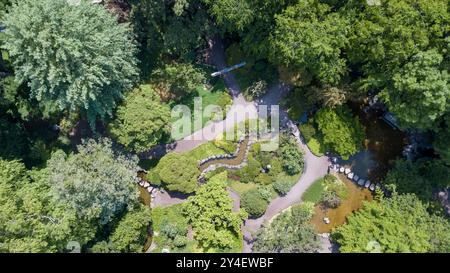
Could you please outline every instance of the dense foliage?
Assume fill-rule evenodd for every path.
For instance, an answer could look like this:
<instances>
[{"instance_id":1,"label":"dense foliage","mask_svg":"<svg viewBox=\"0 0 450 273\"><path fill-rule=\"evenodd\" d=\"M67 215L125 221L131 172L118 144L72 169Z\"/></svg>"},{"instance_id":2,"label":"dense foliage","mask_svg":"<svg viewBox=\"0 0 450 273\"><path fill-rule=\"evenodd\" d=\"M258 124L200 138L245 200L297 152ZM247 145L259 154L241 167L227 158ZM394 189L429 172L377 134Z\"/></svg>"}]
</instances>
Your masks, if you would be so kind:
<instances>
[{"instance_id":1,"label":"dense foliage","mask_svg":"<svg viewBox=\"0 0 450 273\"><path fill-rule=\"evenodd\" d=\"M304 203L304 204L291 207L290 209L278 215L268 224L261 229L257 235L257 238L252 249L256 252L271 253L296 253L315 252L319 249L321 245L319 237L316 233L312 224L309 223L312 216L313 206L309 203Z\"/></svg>"},{"instance_id":2,"label":"dense foliage","mask_svg":"<svg viewBox=\"0 0 450 273\"><path fill-rule=\"evenodd\" d=\"M396 195L388 199L383 199L379 202L371 202L365 203L363 208L350 216L346 224L337 228L333 234L333 236L340 245L340 252L369 252L373 251L382 252L448 252L450 244L450 224L447 219L431 215L427 212L427 208L414 194Z\"/></svg>"},{"instance_id":3,"label":"dense foliage","mask_svg":"<svg viewBox=\"0 0 450 273\"><path fill-rule=\"evenodd\" d=\"M392 76L392 82L382 94L382 98L386 101L391 111L394 112L401 123L410 128L416 128L419 130L423 130L431 128L439 118L443 116L448 109L450 97L450 78L446 68L442 67L443 57L435 50L429 50L431 51L421 52L411 57L410 61L401 68ZM414 103L414 107L410 106Z\"/></svg>"},{"instance_id":4,"label":"dense foliage","mask_svg":"<svg viewBox=\"0 0 450 273\"><path fill-rule=\"evenodd\" d=\"M338 14L331 12L331 8L326 4L321 3L317 0L303 0L289 7L280 14L275 16L275 28L271 42L273 48L272 53L275 62L287 67L292 70L297 71L301 74L312 75L321 82L334 84L339 82L340 78L346 73L346 65L345 61L341 56L342 50L348 42L347 34L349 30L348 22Z\"/></svg>"},{"instance_id":5,"label":"dense foliage","mask_svg":"<svg viewBox=\"0 0 450 273\"><path fill-rule=\"evenodd\" d=\"M362 143L365 137L365 129L357 117L353 117L348 108L342 107L335 108L337 109L324 108L318 111L315 117L315 121L322 136L323 143L329 147L334 152L340 155L342 158L347 159L352 155L358 152L362 147Z\"/></svg>"},{"instance_id":6,"label":"dense foliage","mask_svg":"<svg viewBox=\"0 0 450 273\"><path fill-rule=\"evenodd\" d=\"M161 103L158 95L153 90L151 86L147 85L143 85L138 88L126 94L123 104L118 107L115 120L110 125L110 131L113 137L131 151L138 152L142 152L151 148L160 142L171 131L168 125L170 118L170 110L168 106Z\"/></svg>"},{"instance_id":7,"label":"dense foliage","mask_svg":"<svg viewBox=\"0 0 450 273\"><path fill-rule=\"evenodd\" d=\"M212 248L226 249L235 248L236 240L241 240L241 226L247 215L244 211L236 212L233 211L233 201L228 195L225 185L228 173L224 172L213 177L204 185L197 190L195 196L190 197L184 207L184 211L187 218L191 224L195 233L195 237L205 249Z\"/></svg>"},{"instance_id":8,"label":"dense foliage","mask_svg":"<svg viewBox=\"0 0 450 273\"><path fill-rule=\"evenodd\" d=\"M246 65L232 72L245 98L260 103L279 99L276 94L264 95L278 80L292 87L282 103L293 122L303 121L299 128L310 151L318 157L330 151L346 159L361 150L365 132L353 106L377 98L376 109L392 112L404 133L419 140L413 159L393 161L384 181L395 194L387 200L381 195L350 216L347 223L337 229L333 236L343 252L450 252L449 224L436 197L450 186L450 100L449 81L450 53L450 20L448 0L345 0L110 0L95 4L90 1L42 0L0 1L0 252L69 252L78 242L84 252L142 252L150 222L153 232L154 252L240 252L242 248L242 224L245 217L261 217L272 199L288 193L299 180L305 164L302 151L294 139L283 134L278 151L262 151L260 142L252 144L245 167L224 173L220 169L208 174L204 185L200 186L198 162L208 156L235 152L237 142L221 140L207 143L184 154L169 153L160 159L145 157L169 148L170 107L180 103L192 107L195 97L202 97L204 107L209 104L225 106L232 102L224 84L235 83L232 78L219 79L207 75L217 69L210 64L218 62L220 67L245 61ZM312 208L310 204L284 211L259 231L254 247L257 252L313 252L319 249L319 241L310 223ZM150 209L139 204L135 182L138 159L123 155L123 150L141 155L141 165L150 169L147 179L154 186L194 195L184 204ZM307 190L301 199L334 208L348 195L344 184L331 176L324 176ZM229 190L239 195L244 212L234 212ZM212 117L202 117L202 126ZM367 135L374 134L369 123ZM110 136L116 143L101 138Z\"/></svg>"},{"instance_id":9,"label":"dense foliage","mask_svg":"<svg viewBox=\"0 0 450 273\"><path fill-rule=\"evenodd\" d=\"M158 164L150 173L148 177L152 183L160 184L161 183L171 191L177 191L185 193L191 193L195 191L198 186L197 178L201 174L197 166L196 162L193 162L193 159L185 154L169 153L160 160Z\"/></svg>"},{"instance_id":10,"label":"dense foliage","mask_svg":"<svg viewBox=\"0 0 450 273\"><path fill-rule=\"evenodd\" d=\"M241 198L241 207L245 209L246 213L247 211L251 217L256 218L261 217L259 216L263 215L266 210L269 203L268 202L261 194L261 192L257 189L253 189L244 193Z\"/></svg>"},{"instance_id":11,"label":"dense foliage","mask_svg":"<svg viewBox=\"0 0 450 273\"><path fill-rule=\"evenodd\" d=\"M135 179L138 167L136 158L129 158L113 151L110 140L105 139L95 141L91 139L78 146L78 152L67 155L61 151L55 152L52 157L48 162L48 166L50 173L49 179L53 189L56 198L76 211L82 217L89 219L99 219L101 224L105 224L124 211L129 204L133 204L137 199L137 195L135 185Z\"/></svg>"},{"instance_id":12,"label":"dense foliage","mask_svg":"<svg viewBox=\"0 0 450 273\"><path fill-rule=\"evenodd\" d=\"M67 244L71 241L77 241L82 245L93 238L95 234L95 227L88 222L80 220L77 216L77 211L66 204L53 199L50 194L51 185L48 181L48 172L44 170L28 172L21 162L0 160L0 226L1 240L0 248L2 252L61 252L66 250Z\"/></svg>"},{"instance_id":13,"label":"dense foliage","mask_svg":"<svg viewBox=\"0 0 450 273\"><path fill-rule=\"evenodd\" d=\"M35 98L44 105L57 111L64 110L85 112L92 126L94 126L96 117L104 118L112 115L112 111L123 92L130 89L138 76L135 56L136 48L132 41L130 28L123 24L117 24L116 18L110 14L102 7L83 1L78 5L70 5L64 0L26 0L16 2L5 16L3 22L6 28L6 36L4 46L13 60L16 80L20 82L27 82L30 89L30 97Z\"/></svg>"},{"instance_id":14,"label":"dense foliage","mask_svg":"<svg viewBox=\"0 0 450 273\"><path fill-rule=\"evenodd\" d=\"M450 186L450 167L447 166L440 161L434 160L423 160L415 162L404 160L397 160L392 168L388 173L384 182L389 185L395 186L396 191L400 193L413 193L424 202L428 202L432 200L433 191L437 188L439 189L444 188L444 189Z\"/></svg>"},{"instance_id":15,"label":"dense foliage","mask_svg":"<svg viewBox=\"0 0 450 273\"><path fill-rule=\"evenodd\" d=\"M299 147L299 146L295 139L290 136L282 135L283 139L281 141L280 149L278 151L282 159L282 165L287 174L292 175L297 174L303 171L304 164L303 153Z\"/></svg>"},{"instance_id":16,"label":"dense foliage","mask_svg":"<svg viewBox=\"0 0 450 273\"><path fill-rule=\"evenodd\" d=\"M189 96L194 94L197 88L205 82L205 77L201 71L193 66L189 64L178 63L180 64L172 64L166 65L162 68L154 70L154 76L157 81L156 87L162 98L169 99L174 99L179 100L185 96Z\"/></svg>"}]
</instances>

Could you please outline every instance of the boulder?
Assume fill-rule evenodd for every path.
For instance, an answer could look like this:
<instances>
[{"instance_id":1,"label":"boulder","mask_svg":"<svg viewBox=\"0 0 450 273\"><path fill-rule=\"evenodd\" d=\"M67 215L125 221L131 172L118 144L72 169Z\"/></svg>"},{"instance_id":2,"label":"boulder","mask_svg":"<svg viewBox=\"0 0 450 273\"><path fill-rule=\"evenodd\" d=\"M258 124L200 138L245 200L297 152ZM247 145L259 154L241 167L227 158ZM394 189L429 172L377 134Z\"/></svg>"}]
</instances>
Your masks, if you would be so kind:
<instances>
[{"instance_id":1,"label":"boulder","mask_svg":"<svg viewBox=\"0 0 450 273\"><path fill-rule=\"evenodd\" d=\"M357 182L359 180L359 176L355 174L353 178L353 181Z\"/></svg>"},{"instance_id":2,"label":"boulder","mask_svg":"<svg viewBox=\"0 0 450 273\"><path fill-rule=\"evenodd\" d=\"M349 168L345 168L344 172L347 176L351 171Z\"/></svg>"},{"instance_id":3,"label":"boulder","mask_svg":"<svg viewBox=\"0 0 450 273\"><path fill-rule=\"evenodd\" d=\"M351 181L353 179L354 175L355 174L351 172L347 174L347 176Z\"/></svg>"},{"instance_id":4,"label":"boulder","mask_svg":"<svg viewBox=\"0 0 450 273\"><path fill-rule=\"evenodd\" d=\"M369 188L369 187L371 183L370 179L369 181L368 179L365 183L365 188Z\"/></svg>"},{"instance_id":5,"label":"boulder","mask_svg":"<svg viewBox=\"0 0 450 273\"><path fill-rule=\"evenodd\" d=\"M363 179L359 179L357 183L359 184L357 185L363 186L365 184L365 180Z\"/></svg>"},{"instance_id":6,"label":"boulder","mask_svg":"<svg viewBox=\"0 0 450 273\"><path fill-rule=\"evenodd\" d=\"M370 190L373 191L375 190L375 183L372 183L369 187Z\"/></svg>"},{"instance_id":7,"label":"boulder","mask_svg":"<svg viewBox=\"0 0 450 273\"><path fill-rule=\"evenodd\" d=\"M339 172L342 173L346 170L345 169L344 167L340 167Z\"/></svg>"}]
</instances>

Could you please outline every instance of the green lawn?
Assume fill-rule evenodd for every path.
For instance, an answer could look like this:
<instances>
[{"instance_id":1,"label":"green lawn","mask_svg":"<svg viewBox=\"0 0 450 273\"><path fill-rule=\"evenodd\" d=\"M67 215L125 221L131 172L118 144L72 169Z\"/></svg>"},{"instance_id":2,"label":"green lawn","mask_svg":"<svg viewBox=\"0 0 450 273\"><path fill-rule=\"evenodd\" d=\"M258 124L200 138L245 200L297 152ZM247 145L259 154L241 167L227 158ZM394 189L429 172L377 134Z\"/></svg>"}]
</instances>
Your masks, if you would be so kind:
<instances>
[{"instance_id":1,"label":"green lawn","mask_svg":"<svg viewBox=\"0 0 450 273\"><path fill-rule=\"evenodd\" d=\"M222 149L215 146L212 142L208 142L208 143L203 144L188 152L185 154L192 158L195 162L199 160L201 160L213 155L219 155L227 153Z\"/></svg>"},{"instance_id":2,"label":"green lawn","mask_svg":"<svg viewBox=\"0 0 450 273\"><path fill-rule=\"evenodd\" d=\"M228 183L228 184L230 188L241 196L244 193L252 189L254 189L258 187L258 185L254 183L242 183L242 182L230 179Z\"/></svg>"},{"instance_id":3,"label":"green lawn","mask_svg":"<svg viewBox=\"0 0 450 273\"><path fill-rule=\"evenodd\" d=\"M303 193L302 197L302 201L307 202L311 202L315 204L317 204L320 200L322 197L323 192L324 192L323 180L322 178L317 180Z\"/></svg>"}]
</instances>

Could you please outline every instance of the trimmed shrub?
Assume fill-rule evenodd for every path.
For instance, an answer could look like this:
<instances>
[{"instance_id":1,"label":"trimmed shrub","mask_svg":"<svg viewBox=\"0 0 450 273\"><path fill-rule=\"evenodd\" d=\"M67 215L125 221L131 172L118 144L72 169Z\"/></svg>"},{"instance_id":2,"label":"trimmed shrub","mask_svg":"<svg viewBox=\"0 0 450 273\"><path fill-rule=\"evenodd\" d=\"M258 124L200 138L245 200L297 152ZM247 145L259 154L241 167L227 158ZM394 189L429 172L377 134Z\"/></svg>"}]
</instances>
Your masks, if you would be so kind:
<instances>
[{"instance_id":1,"label":"trimmed shrub","mask_svg":"<svg viewBox=\"0 0 450 273\"><path fill-rule=\"evenodd\" d=\"M253 218L257 218L264 214L266 210L268 205L268 201L264 199L258 189L253 189L244 193L241 198L241 207L244 208L247 213Z\"/></svg>"},{"instance_id":2,"label":"trimmed shrub","mask_svg":"<svg viewBox=\"0 0 450 273\"><path fill-rule=\"evenodd\" d=\"M196 161L193 158L183 154L173 153L169 153L161 159L157 166L151 172L151 177L156 180L152 183L158 183L158 177L161 182L168 190L173 191L178 191L184 193L191 193L195 191L198 187L197 183L197 179L200 174Z\"/></svg>"},{"instance_id":3,"label":"trimmed shrub","mask_svg":"<svg viewBox=\"0 0 450 273\"><path fill-rule=\"evenodd\" d=\"M256 177L256 181L255 182L261 185L268 185L272 183L273 182L272 178L269 174L265 173L261 173Z\"/></svg>"}]
</instances>

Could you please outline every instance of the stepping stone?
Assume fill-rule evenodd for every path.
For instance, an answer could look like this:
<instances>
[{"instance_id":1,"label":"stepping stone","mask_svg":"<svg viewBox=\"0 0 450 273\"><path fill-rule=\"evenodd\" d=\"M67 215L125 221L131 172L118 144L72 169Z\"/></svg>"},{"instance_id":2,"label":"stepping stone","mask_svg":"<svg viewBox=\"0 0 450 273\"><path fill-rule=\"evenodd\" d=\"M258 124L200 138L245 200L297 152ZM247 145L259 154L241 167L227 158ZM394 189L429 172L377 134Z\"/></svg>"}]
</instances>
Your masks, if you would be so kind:
<instances>
[{"instance_id":1,"label":"stepping stone","mask_svg":"<svg viewBox=\"0 0 450 273\"><path fill-rule=\"evenodd\" d=\"M144 182L142 181L140 181L139 184L142 188L144 186Z\"/></svg>"},{"instance_id":2,"label":"stepping stone","mask_svg":"<svg viewBox=\"0 0 450 273\"><path fill-rule=\"evenodd\" d=\"M359 184L357 185L363 186L365 184L365 180L363 179L359 179L357 183Z\"/></svg>"},{"instance_id":3,"label":"stepping stone","mask_svg":"<svg viewBox=\"0 0 450 273\"><path fill-rule=\"evenodd\" d=\"M347 176L351 171L351 170L347 168L346 167L344 172Z\"/></svg>"},{"instance_id":4,"label":"stepping stone","mask_svg":"<svg viewBox=\"0 0 450 273\"><path fill-rule=\"evenodd\" d=\"M365 184L365 188L368 188L370 186L371 182L370 180L367 180Z\"/></svg>"},{"instance_id":5,"label":"stepping stone","mask_svg":"<svg viewBox=\"0 0 450 273\"><path fill-rule=\"evenodd\" d=\"M151 185L147 182L144 182L144 186L142 187L147 188Z\"/></svg>"},{"instance_id":6,"label":"stepping stone","mask_svg":"<svg viewBox=\"0 0 450 273\"><path fill-rule=\"evenodd\" d=\"M148 187L147 190L150 194L153 190L153 188L152 187Z\"/></svg>"},{"instance_id":7,"label":"stepping stone","mask_svg":"<svg viewBox=\"0 0 450 273\"><path fill-rule=\"evenodd\" d=\"M353 179L354 175L355 174L351 172L347 174L347 176L351 181Z\"/></svg>"},{"instance_id":8,"label":"stepping stone","mask_svg":"<svg viewBox=\"0 0 450 273\"><path fill-rule=\"evenodd\" d=\"M345 170L344 167L340 167L339 171L340 173L344 173Z\"/></svg>"},{"instance_id":9,"label":"stepping stone","mask_svg":"<svg viewBox=\"0 0 450 273\"><path fill-rule=\"evenodd\" d=\"M353 178L353 179L356 183L359 179L359 176L358 176L355 174Z\"/></svg>"},{"instance_id":10,"label":"stepping stone","mask_svg":"<svg viewBox=\"0 0 450 273\"><path fill-rule=\"evenodd\" d=\"M369 188L372 192L373 191L375 190L375 185L376 184L372 183Z\"/></svg>"}]
</instances>

